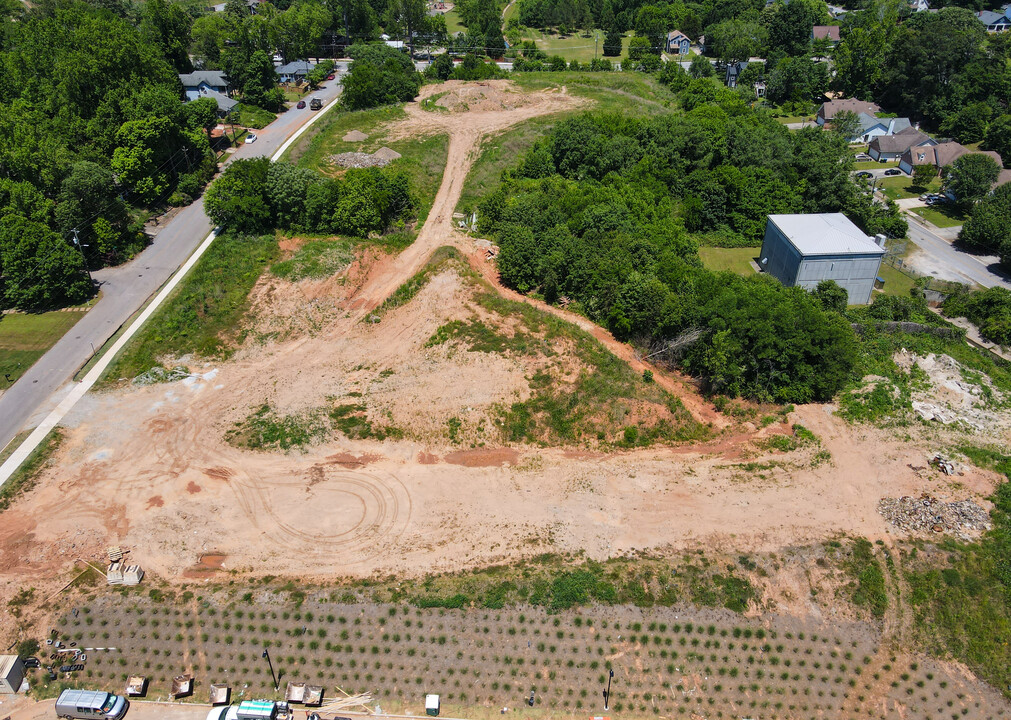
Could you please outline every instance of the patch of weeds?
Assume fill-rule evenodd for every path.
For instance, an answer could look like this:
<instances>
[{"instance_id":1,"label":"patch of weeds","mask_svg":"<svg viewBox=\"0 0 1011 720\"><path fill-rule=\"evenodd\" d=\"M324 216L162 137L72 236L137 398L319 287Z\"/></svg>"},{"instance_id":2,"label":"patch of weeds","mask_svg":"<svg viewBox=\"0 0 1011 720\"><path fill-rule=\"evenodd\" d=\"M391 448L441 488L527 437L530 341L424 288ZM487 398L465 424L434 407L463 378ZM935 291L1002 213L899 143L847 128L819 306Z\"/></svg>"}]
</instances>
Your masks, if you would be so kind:
<instances>
[{"instance_id":1,"label":"patch of weeds","mask_svg":"<svg viewBox=\"0 0 1011 720\"><path fill-rule=\"evenodd\" d=\"M0 488L0 511L6 510L16 498L32 490L36 484L41 473L48 465L50 459L59 447L63 439L62 429L54 428L20 466Z\"/></svg>"},{"instance_id":2,"label":"patch of weeds","mask_svg":"<svg viewBox=\"0 0 1011 720\"><path fill-rule=\"evenodd\" d=\"M294 282L304 279L323 279L334 275L346 269L351 263L354 257L354 243L349 241L328 239L326 240L312 240L303 244L291 258L273 264L270 269L272 274L279 278Z\"/></svg>"},{"instance_id":3,"label":"patch of weeds","mask_svg":"<svg viewBox=\"0 0 1011 720\"><path fill-rule=\"evenodd\" d=\"M258 450L280 449L285 451L295 447L305 447L326 437L330 429L318 412L308 412L298 416L279 416L268 404L264 404L243 421L237 423L226 434L226 440L234 446Z\"/></svg>"},{"instance_id":4,"label":"patch of weeds","mask_svg":"<svg viewBox=\"0 0 1011 720\"><path fill-rule=\"evenodd\" d=\"M424 99L421 103L421 108L426 111L431 112L440 112L445 113L449 112L449 109L443 106L437 104L441 98L448 94L447 92L441 92Z\"/></svg>"},{"instance_id":5,"label":"patch of weeds","mask_svg":"<svg viewBox=\"0 0 1011 720\"><path fill-rule=\"evenodd\" d=\"M329 411L328 415L334 429L351 439L367 439L384 440L388 438L403 438L403 431L397 428L375 424L368 419L366 408L363 404L343 404L335 407Z\"/></svg>"},{"instance_id":6,"label":"patch of weeds","mask_svg":"<svg viewBox=\"0 0 1011 720\"><path fill-rule=\"evenodd\" d=\"M430 339L426 342L425 347L432 347L445 344L451 341L458 342L466 346L469 351L496 354L505 354L528 355L541 354L540 342L537 338L522 332L517 332L510 336L495 329L478 319L472 319L467 321L453 320L439 327Z\"/></svg>"},{"instance_id":7,"label":"patch of weeds","mask_svg":"<svg viewBox=\"0 0 1011 720\"><path fill-rule=\"evenodd\" d=\"M814 433L802 425L798 424L793 424L793 435L773 435L758 441L757 444L764 449L769 450L774 450L786 453L791 452L800 448L812 445L820 445L820 440Z\"/></svg>"},{"instance_id":8,"label":"patch of weeds","mask_svg":"<svg viewBox=\"0 0 1011 720\"><path fill-rule=\"evenodd\" d=\"M459 418L454 416L447 420L447 432L450 442L455 444L458 440L459 434L462 426L462 422Z\"/></svg>"},{"instance_id":9,"label":"patch of weeds","mask_svg":"<svg viewBox=\"0 0 1011 720\"><path fill-rule=\"evenodd\" d=\"M865 538L858 538L853 543L849 559L844 564L844 568L855 579L848 586L852 600L856 605L868 608L875 617L879 618L883 617L889 602L882 570L873 553L873 545Z\"/></svg>"}]
</instances>

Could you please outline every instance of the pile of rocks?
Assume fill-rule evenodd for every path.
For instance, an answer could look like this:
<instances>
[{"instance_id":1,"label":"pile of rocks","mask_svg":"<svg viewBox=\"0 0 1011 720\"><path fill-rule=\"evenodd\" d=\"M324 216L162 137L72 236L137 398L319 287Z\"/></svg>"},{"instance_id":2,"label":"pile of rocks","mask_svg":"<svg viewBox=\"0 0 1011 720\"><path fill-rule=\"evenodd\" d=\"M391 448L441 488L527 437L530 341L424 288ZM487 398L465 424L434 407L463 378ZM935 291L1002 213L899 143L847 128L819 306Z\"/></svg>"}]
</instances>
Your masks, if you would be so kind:
<instances>
[{"instance_id":1,"label":"pile of rocks","mask_svg":"<svg viewBox=\"0 0 1011 720\"><path fill-rule=\"evenodd\" d=\"M191 373L187 367L183 366L176 366L170 369L167 369L161 366L155 366L134 378L133 383L137 385L148 385L172 382L189 377Z\"/></svg>"},{"instance_id":2,"label":"pile of rocks","mask_svg":"<svg viewBox=\"0 0 1011 720\"><path fill-rule=\"evenodd\" d=\"M347 152L329 156L328 160L333 164L339 167L348 168L358 168L381 167L388 164L390 160L383 157L378 157L372 154L360 152Z\"/></svg>"},{"instance_id":3,"label":"pile of rocks","mask_svg":"<svg viewBox=\"0 0 1011 720\"><path fill-rule=\"evenodd\" d=\"M878 511L891 525L908 532L924 532L952 534L964 540L968 540L991 528L990 518L986 510L971 500L945 502L925 494L920 497L882 498L878 504Z\"/></svg>"}]
</instances>

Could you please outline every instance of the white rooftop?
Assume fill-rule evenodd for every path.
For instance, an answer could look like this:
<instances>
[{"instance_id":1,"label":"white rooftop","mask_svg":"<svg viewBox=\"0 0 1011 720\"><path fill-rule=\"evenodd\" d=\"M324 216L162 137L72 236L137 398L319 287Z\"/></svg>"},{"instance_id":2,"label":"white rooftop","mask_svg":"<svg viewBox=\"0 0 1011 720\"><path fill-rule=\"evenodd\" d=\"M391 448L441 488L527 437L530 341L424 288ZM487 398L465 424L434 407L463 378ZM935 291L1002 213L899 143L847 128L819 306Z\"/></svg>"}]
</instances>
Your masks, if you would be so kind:
<instances>
[{"instance_id":1,"label":"white rooftop","mask_svg":"<svg viewBox=\"0 0 1011 720\"><path fill-rule=\"evenodd\" d=\"M884 249L877 245L873 238L867 236L842 213L823 213L821 214L790 214L770 215L769 220L777 226L796 249L804 256L848 254L869 254L884 255Z\"/></svg>"}]
</instances>

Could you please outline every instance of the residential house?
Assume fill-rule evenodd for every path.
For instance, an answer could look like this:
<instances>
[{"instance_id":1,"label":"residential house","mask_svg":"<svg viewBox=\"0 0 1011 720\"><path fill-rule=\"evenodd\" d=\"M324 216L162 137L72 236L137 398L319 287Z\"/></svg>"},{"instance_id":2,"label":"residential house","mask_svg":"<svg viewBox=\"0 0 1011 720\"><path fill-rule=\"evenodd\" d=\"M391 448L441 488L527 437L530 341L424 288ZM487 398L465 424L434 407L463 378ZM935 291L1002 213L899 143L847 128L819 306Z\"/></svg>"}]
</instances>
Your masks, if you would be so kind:
<instances>
[{"instance_id":1,"label":"residential house","mask_svg":"<svg viewBox=\"0 0 1011 720\"><path fill-rule=\"evenodd\" d=\"M226 75L223 71L209 70L201 70L178 75L187 101L196 99L211 91L226 96L230 95L231 88Z\"/></svg>"},{"instance_id":2,"label":"residential house","mask_svg":"<svg viewBox=\"0 0 1011 720\"><path fill-rule=\"evenodd\" d=\"M915 167L925 165L934 166L938 172L961 156L975 152L954 141L949 141L931 145L925 145L912 147L904 151L900 159L899 170L911 176ZM998 153L991 151L979 153L992 157L1002 167L1002 160Z\"/></svg>"},{"instance_id":3,"label":"residential house","mask_svg":"<svg viewBox=\"0 0 1011 720\"><path fill-rule=\"evenodd\" d=\"M986 28L987 32L994 33L1004 32L1011 29L1011 4L1009 4L995 11L984 10L977 13L977 16Z\"/></svg>"},{"instance_id":4,"label":"residential house","mask_svg":"<svg viewBox=\"0 0 1011 720\"><path fill-rule=\"evenodd\" d=\"M833 45L840 42L840 27L837 25L817 25L812 28L811 37L812 40L828 39Z\"/></svg>"},{"instance_id":5,"label":"residential house","mask_svg":"<svg viewBox=\"0 0 1011 720\"><path fill-rule=\"evenodd\" d=\"M930 10L930 8L928 0L910 0L910 9L914 12L925 12Z\"/></svg>"},{"instance_id":6,"label":"residential house","mask_svg":"<svg viewBox=\"0 0 1011 720\"><path fill-rule=\"evenodd\" d=\"M830 122L839 112L848 111L858 114L865 113L873 115L881 111L881 108L875 103L850 98L846 99L832 100L823 104L819 109L816 118L817 125L825 125L826 122Z\"/></svg>"},{"instance_id":7,"label":"residential house","mask_svg":"<svg viewBox=\"0 0 1011 720\"><path fill-rule=\"evenodd\" d=\"M668 33L664 50L670 54L685 55L689 54L691 42L687 35L677 29Z\"/></svg>"},{"instance_id":8,"label":"residential house","mask_svg":"<svg viewBox=\"0 0 1011 720\"><path fill-rule=\"evenodd\" d=\"M903 153L911 148L937 145L936 141L914 127L908 127L900 131L890 134L876 136L870 141L868 153L874 160L883 162L899 160Z\"/></svg>"},{"instance_id":9,"label":"residential house","mask_svg":"<svg viewBox=\"0 0 1011 720\"><path fill-rule=\"evenodd\" d=\"M755 63L764 64L764 59L760 58L751 58L747 61L743 61L734 63L729 63L726 68L725 79L725 84L730 88L736 88L739 76L750 64Z\"/></svg>"},{"instance_id":10,"label":"residential house","mask_svg":"<svg viewBox=\"0 0 1011 720\"><path fill-rule=\"evenodd\" d=\"M911 128L912 124L908 118L879 118L868 113L864 112L857 115L860 123L857 133L852 137L848 139L850 143L855 142L869 143L874 137L887 136Z\"/></svg>"},{"instance_id":11,"label":"residential house","mask_svg":"<svg viewBox=\"0 0 1011 720\"><path fill-rule=\"evenodd\" d=\"M210 97L216 101L218 108L218 116L223 118L231 112L239 103L238 101L214 90L207 90L202 93L202 97Z\"/></svg>"},{"instance_id":12,"label":"residential house","mask_svg":"<svg viewBox=\"0 0 1011 720\"><path fill-rule=\"evenodd\" d=\"M304 60L300 60L290 62L280 66L276 70L280 83L296 83L303 82L310 71L314 69L317 64Z\"/></svg>"}]
</instances>

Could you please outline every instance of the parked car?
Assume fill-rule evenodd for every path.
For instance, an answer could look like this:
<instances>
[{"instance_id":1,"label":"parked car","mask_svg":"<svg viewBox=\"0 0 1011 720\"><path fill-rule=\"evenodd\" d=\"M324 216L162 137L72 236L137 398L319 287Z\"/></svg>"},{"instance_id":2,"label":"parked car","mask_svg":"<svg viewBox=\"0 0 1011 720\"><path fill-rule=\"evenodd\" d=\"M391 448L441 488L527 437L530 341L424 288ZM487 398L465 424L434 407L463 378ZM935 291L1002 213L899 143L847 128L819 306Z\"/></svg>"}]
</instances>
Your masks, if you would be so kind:
<instances>
[{"instance_id":1,"label":"parked car","mask_svg":"<svg viewBox=\"0 0 1011 720\"><path fill-rule=\"evenodd\" d=\"M125 715L130 704L125 698L102 691L74 690L69 689L63 691L56 702L55 708L56 714L59 718L73 719L81 719L102 718L106 720L117 720Z\"/></svg>"},{"instance_id":2,"label":"parked car","mask_svg":"<svg viewBox=\"0 0 1011 720\"><path fill-rule=\"evenodd\" d=\"M863 179L868 179L873 177L873 173L866 171L860 171L855 174L855 177Z\"/></svg>"},{"instance_id":3,"label":"parked car","mask_svg":"<svg viewBox=\"0 0 1011 720\"><path fill-rule=\"evenodd\" d=\"M326 79L329 81L333 81L335 78L335 74L332 73L328 75Z\"/></svg>"},{"instance_id":4,"label":"parked car","mask_svg":"<svg viewBox=\"0 0 1011 720\"><path fill-rule=\"evenodd\" d=\"M310 109L314 111L320 110L322 107L322 101L318 98L312 98L310 101Z\"/></svg>"},{"instance_id":5,"label":"parked car","mask_svg":"<svg viewBox=\"0 0 1011 720\"><path fill-rule=\"evenodd\" d=\"M855 161L871 161L874 159L866 153L860 153L855 156Z\"/></svg>"},{"instance_id":6,"label":"parked car","mask_svg":"<svg viewBox=\"0 0 1011 720\"><path fill-rule=\"evenodd\" d=\"M238 706L232 705L233 706L221 707L213 707L208 713L206 720L237 720L238 716Z\"/></svg>"},{"instance_id":7,"label":"parked car","mask_svg":"<svg viewBox=\"0 0 1011 720\"><path fill-rule=\"evenodd\" d=\"M897 176L901 174L900 170L896 168L891 168L884 171L884 176Z\"/></svg>"},{"instance_id":8,"label":"parked car","mask_svg":"<svg viewBox=\"0 0 1011 720\"><path fill-rule=\"evenodd\" d=\"M38 669L42 666L39 658L35 657L28 657L23 660L23 664L26 669Z\"/></svg>"},{"instance_id":9,"label":"parked car","mask_svg":"<svg viewBox=\"0 0 1011 720\"><path fill-rule=\"evenodd\" d=\"M304 109L306 106L306 102L303 100L299 100L296 105L297 110L298 109Z\"/></svg>"},{"instance_id":10,"label":"parked car","mask_svg":"<svg viewBox=\"0 0 1011 720\"><path fill-rule=\"evenodd\" d=\"M244 142L247 144L252 144L257 140L257 136L254 133L250 132L246 136Z\"/></svg>"}]
</instances>

